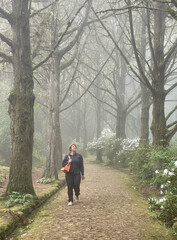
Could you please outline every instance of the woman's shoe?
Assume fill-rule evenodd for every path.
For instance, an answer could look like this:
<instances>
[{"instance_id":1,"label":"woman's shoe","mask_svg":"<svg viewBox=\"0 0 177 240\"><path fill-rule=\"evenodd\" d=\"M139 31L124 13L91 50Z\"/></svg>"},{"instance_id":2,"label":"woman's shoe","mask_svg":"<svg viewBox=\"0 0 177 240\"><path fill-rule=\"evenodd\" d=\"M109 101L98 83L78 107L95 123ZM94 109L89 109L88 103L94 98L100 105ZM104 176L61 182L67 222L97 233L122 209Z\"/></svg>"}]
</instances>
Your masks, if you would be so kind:
<instances>
[{"instance_id":1,"label":"woman's shoe","mask_svg":"<svg viewBox=\"0 0 177 240\"><path fill-rule=\"evenodd\" d=\"M76 200L75 200L77 204L79 201L79 197L76 196Z\"/></svg>"},{"instance_id":2,"label":"woman's shoe","mask_svg":"<svg viewBox=\"0 0 177 240\"><path fill-rule=\"evenodd\" d=\"M69 203L68 201L68 206L73 206L71 205L73 204L71 200Z\"/></svg>"}]
</instances>

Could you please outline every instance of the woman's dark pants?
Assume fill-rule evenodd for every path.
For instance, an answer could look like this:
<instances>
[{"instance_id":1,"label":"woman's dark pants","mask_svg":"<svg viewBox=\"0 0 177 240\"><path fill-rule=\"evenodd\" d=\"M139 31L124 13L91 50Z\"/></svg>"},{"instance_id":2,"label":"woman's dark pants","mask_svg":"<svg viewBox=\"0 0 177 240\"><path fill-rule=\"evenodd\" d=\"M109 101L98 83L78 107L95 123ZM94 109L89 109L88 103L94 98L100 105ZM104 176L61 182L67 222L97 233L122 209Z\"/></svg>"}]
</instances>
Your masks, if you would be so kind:
<instances>
[{"instance_id":1,"label":"woman's dark pants","mask_svg":"<svg viewBox=\"0 0 177 240\"><path fill-rule=\"evenodd\" d=\"M75 196L78 197L80 194L80 189L81 175L79 174L70 173L66 174L66 180L68 188L68 201L72 201L73 203L73 188L75 192Z\"/></svg>"}]
</instances>

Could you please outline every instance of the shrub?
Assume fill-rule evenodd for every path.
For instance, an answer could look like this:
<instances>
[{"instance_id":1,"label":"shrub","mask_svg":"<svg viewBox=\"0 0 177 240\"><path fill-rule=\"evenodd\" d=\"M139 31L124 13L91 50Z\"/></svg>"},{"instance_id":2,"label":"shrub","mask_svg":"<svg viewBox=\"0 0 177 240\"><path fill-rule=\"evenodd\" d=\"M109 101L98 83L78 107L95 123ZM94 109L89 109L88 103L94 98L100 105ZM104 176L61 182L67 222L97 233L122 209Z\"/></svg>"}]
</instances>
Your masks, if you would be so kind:
<instances>
[{"instance_id":1,"label":"shrub","mask_svg":"<svg viewBox=\"0 0 177 240\"><path fill-rule=\"evenodd\" d=\"M173 167L168 169L167 168L163 170L160 171L156 170L156 175L157 175L156 179L158 178L159 183L161 183L160 189L160 193L161 197L159 199L155 198L153 198L149 199L149 202L151 211L155 211L158 219L163 222L164 222L167 227L173 227L173 226L177 219L177 160L173 165ZM174 225L174 231L176 231L176 236L177 234L176 228Z\"/></svg>"},{"instance_id":2,"label":"shrub","mask_svg":"<svg viewBox=\"0 0 177 240\"><path fill-rule=\"evenodd\" d=\"M6 206L9 207L11 207L15 205L16 204L23 204L28 201L34 198L33 197L31 194L21 194L18 192L13 191L11 195L9 195L9 198L7 202L6 201Z\"/></svg>"},{"instance_id":3,"label":"shrub","mask_svg":"<svg viewBox=\"0 0 177 240\"><path fill-rule=\"evenodd\" d=\"M144 146L140 146L136 151L132 160L129 165L130 165L131 172L132 170L140 179L145 180L149 180L153 178L155 165L154 161L151 159L149 159L149 154L151 153L151 149L150 145L142 145Z\"/></svg>"}]
</instances>

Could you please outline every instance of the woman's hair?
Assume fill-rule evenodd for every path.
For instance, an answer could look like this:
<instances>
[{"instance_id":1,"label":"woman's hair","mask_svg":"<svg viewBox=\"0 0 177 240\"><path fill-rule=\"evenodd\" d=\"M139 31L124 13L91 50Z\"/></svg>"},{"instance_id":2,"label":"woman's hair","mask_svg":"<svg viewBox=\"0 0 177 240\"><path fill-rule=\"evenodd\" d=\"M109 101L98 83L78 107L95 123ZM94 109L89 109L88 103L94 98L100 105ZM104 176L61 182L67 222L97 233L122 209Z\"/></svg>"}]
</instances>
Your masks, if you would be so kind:
<instances>
[{"instance_id":1,"label":"woman's hair","mask_svg":"<svg viewBox=\"0 0 177 240\"><path fill-rule=\"evenodd\" d=\"M68 148L68 149L70 152L73 145L77 148L76 144L70 144Z\"/></svg>"}]
</instances>

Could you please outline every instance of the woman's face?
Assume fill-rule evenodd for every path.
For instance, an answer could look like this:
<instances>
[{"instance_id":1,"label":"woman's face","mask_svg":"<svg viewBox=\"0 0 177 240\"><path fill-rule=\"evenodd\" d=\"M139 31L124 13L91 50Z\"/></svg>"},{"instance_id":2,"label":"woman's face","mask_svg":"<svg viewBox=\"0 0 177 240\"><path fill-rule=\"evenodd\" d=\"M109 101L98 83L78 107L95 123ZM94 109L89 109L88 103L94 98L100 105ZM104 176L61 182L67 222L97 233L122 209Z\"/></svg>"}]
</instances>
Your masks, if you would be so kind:
<instances>
[{"instance_id":1,"label":"woman's face","mask_svg":"<svg viewBox=\"0 0 177 240\"><path fill-rule=\"evenodd\" d=\"M75 152L77 148L75 145L72 145L71 147L71 151Z\"/></svg>"}]
</instances>

